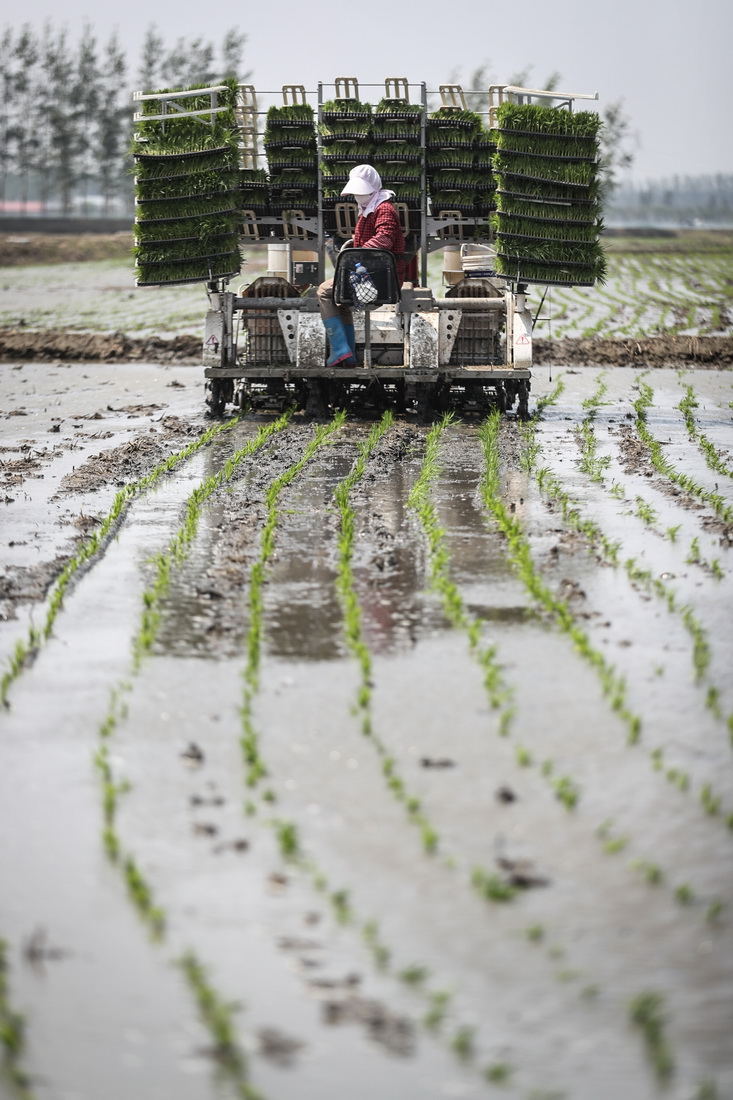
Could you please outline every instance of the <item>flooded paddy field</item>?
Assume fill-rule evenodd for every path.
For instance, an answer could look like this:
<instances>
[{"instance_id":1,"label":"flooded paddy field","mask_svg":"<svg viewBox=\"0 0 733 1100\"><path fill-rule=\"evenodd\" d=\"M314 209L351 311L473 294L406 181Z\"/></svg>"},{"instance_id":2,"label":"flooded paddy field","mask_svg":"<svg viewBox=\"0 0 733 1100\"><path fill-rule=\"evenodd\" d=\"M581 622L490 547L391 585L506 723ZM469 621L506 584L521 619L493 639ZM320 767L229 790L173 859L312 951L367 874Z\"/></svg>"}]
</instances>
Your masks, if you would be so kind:
<instances>
[{"instance_id":1,"label":"flooded paddy field","mask_svg":"<svg viewBox=\"0 0 733 1100\"><path fill-rule=\"evenodd\" d=\"M0 1031L6 1036L0 1096L61 1100L179 1100L482 1097L594 1100L733 1097L733 378L728 371L535 370L528 425L509 418L420 424L411 416L365 420L262 414L219 422L203 420L201 369L174 364L3 365L0 429L0 641L3 705L0 715Z\"/></svg>"}]
</instances>

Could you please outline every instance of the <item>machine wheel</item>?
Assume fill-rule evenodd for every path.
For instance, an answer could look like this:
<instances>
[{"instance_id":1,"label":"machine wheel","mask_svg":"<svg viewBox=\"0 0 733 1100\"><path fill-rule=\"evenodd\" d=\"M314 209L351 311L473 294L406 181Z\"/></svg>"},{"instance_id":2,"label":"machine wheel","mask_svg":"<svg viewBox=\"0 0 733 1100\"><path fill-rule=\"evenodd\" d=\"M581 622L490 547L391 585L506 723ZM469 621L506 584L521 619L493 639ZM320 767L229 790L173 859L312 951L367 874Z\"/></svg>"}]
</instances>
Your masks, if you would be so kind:
<instances>
[{"instance_id":1,"label":"machine wheel","mask_svg":"<svg viewBox=\"0 0 733 1100\"><path fill-rule=\"evenodd\" d=\"M530 419L529 412L528 402L529 396L529 381L520 381L518 384L518 398L517 417L519 420L526 421Z\"/></svg>"},{"instance_id":2,"label":"machine wheel","mask_svg":"<svg viewBox=\"0 0 733 1100\"><path fill-rule=\"evenodd\" d=\"M233 385L232 380L215 378L206 380L205 387L205 400L207 407L207 415L211 418L220 418L223 414L227 401L232 399L233 393Z\"/></svg>"},{"instance_id":3,"label":"machine wheel","mask_svg":"<svg viewBox=\"0 0 733 1100\"><path fill-rule=\"evenodd\" d=\"M326 402L324 398L323 387L321 380L315 379L307 381L307 398L304 410L306 416L317 418L321 418L327 415L327 411Z\"/></svg>"},{"instance_id":4,"label":"machine wheel","mask_svg":"<svg viewBox=\"0 0 733 1100\"><path fill-rule=\"evenodd\" d=\"M507 397L503 383L498 382L495 387L496 406L501 414L507 413Z\"/></svg>"}]
</instances>

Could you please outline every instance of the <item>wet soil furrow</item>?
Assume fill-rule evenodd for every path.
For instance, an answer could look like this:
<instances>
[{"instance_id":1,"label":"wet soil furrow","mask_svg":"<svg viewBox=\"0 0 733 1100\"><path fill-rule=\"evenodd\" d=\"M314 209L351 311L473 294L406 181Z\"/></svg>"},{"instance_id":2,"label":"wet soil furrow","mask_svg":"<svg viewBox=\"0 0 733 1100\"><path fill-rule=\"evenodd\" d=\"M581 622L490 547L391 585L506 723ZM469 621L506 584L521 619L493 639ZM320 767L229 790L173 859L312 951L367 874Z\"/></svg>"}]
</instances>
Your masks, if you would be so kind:
<instances>
[{"instance_id":1,"label":"wet soil furrow","mask_svg":"<svg viewBox=\"0 0 733 1100\"><path fill-rule=\"evenodd\" d=\"M728 525L733 524L733 508L719 492L710 490L701 485L688 474L678 469L664 456L661 445L649 429L648 422L648 412L654 402L654 392L648 384L642 382L639 387L640 395L634 403L636 415L635 428L637 436L648 452L651 463L658 472L675 486L710 506L719 520Z\"/></svg>"},{"instance_id":2,"label":"wet soil furrow","mask_svg":"<svg viewBox=\"0 0 733 1100\"><path fill-rule=\"evenodd\" d=\"M7 704L8 691L21 672L33 663L42 644L49 638L70 586L100 559L109 543L119 529L131 501L154 486L164 475L170 472L223 432L229 431L237 422L236 418L226 424L214 425L180 451L171 454L148 473L127 484L116 495L111 508L96 530L84 540L79 550L65 565L53 586L41 629L31 627L25 640L18 641L13 652L7 660L8 668L0 681L0 703Z\"/></svg>"},{"instance_id":3,"label":"wet soil furrow","mask_svg":"<svg viewBox=\"0 0 733 1100\"><path fill-rule=\"evenodd\" d=\"M709 468L725 477L733 479L733 464L726 463L720 451L700 429L695 418L695 410L699 408L699 403L692 385L686 383L684 396L677 407L684 415L686 428L690 440L696 443L702 453Z\"/></svg>"},{"instance_id":4,"label":"wet soil furrow","mask_svg":"<svg viewBox=\"0 0 733 1100\"><path fill-rule=\"evenodd\" d=\"M677 618L690 638L691 643L690 656L696 683L701 685L706 694L701 703L728 731L731 745L733 745L733 715L725 715L722 709L723 692L721 683L716 681L710 670L712 651L710 630L705 627L689 602L684 602L668 581L669 574L655 575L652 569L641 565L637 557L621 558L622 546L619 540L612 540L600 529L599 525L585 515L579 501L569 495L558 478L552 475L546 466L536 471L538 485L547 498L560 507L564 520L572 530L582 537L589 552L616 569L620 564L633 589L647 598L655 597L664 605L669 614Z\"/></svg>"},{"instance_id":5,"label":"wet soil furrow","mask_svg":"<svg viewBox=\"0 0 733 1100\"><path fill-rule=\"evenodd\" d=\"M710 635L689 603L683 601L669 582L669 573L655 576L651 568L640 565L638 557L625 557L621 562L624 572L634 588L649 597L659 598L671 615L677 616L692 642L691 656L696 679L707 682L705 704L717 720L723 722L731 732L731 719L724 716L721 710L722 693L720 686L713 680L709 669L711 658ZM589 550L608 564L616 567L622 557L622 543L608 537L597 522L584 515L580 503L565 490L560 479L545 466L534 472L539 486L548 498L560 507L564 520L582 539ZM592 480L605 491L610 491L603 476L599 472ZM537 446L533 443L529 461L533 465L537 457ZM592 459L586 452L585 473L592 465ZM586 434L596 439L592 427Z\"/></svg>"}]
</instances>

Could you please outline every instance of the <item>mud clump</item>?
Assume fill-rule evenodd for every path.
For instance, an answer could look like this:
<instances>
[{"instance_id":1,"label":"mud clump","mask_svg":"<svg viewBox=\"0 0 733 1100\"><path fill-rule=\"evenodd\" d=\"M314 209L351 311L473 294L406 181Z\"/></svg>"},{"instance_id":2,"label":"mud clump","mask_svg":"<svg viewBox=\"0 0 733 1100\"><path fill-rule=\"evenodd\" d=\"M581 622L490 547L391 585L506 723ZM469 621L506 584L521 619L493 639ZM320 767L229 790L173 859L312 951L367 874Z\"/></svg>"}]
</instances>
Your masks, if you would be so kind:
<instances>
[{"instance_id":1,"label":"mud clump","mask_svg":"<svg viewBox=\"0 0 733 1100\"><path fill-rule=\"evenodd\" d=\"M44 599L50 587L66 565L71 555L59 555L51 561L41 562L31 567L8 567L0 576L0 620L8 621L17 617L17 607L21 604L40 601Z\"/></svg>"},{"instance_id":2,"label":"mud clump","mask_svg":"<svg viewBox=\"0 0 733 1100\"><path fill-rule=\"evenodd\" d=\"M110 483L122 485L147 473L168 456L171 450L171 442L198 432L200 425L186 423L176 416L169 415L160 421L164 433L138 435L118 446L93 456L63 478L57 496L73 493L96 491Z\"/></svg>"}]
</instances>

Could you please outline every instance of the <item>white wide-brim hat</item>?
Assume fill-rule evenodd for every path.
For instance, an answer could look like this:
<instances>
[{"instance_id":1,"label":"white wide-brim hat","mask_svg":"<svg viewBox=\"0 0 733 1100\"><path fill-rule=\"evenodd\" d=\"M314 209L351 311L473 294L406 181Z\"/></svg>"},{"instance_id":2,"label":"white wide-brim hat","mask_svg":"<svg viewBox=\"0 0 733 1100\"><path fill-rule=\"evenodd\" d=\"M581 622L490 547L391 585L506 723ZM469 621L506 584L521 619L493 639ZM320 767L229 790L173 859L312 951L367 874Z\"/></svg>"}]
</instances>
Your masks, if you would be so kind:
<instances>
[{"instance_id":1,"label":"white wide-brim hat","mask_svg":"<svg viewBox=\"0 0 733 1100\"><path fill-rule=\"evenodd\" d=\"M349 178L340 195L367 195L381 190L382 184L380 175L371 165L363 164L357 166L350 171Z\"/></svg>"}]
</instances>

